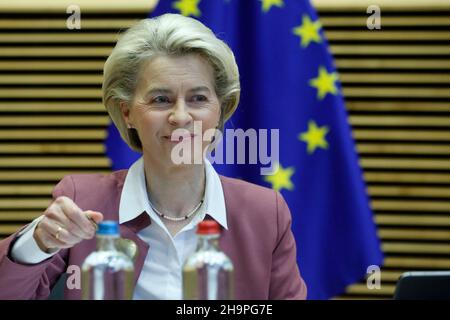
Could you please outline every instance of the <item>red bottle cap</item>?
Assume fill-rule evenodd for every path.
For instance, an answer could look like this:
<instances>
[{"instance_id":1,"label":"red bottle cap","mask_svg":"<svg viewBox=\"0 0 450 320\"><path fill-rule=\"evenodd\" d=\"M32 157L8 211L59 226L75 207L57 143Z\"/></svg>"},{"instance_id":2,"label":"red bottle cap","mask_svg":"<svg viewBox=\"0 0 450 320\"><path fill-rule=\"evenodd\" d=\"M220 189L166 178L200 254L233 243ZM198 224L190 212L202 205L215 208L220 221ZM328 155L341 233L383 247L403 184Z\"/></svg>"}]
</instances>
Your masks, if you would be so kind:
<instances>
[{"instance_id":1,"label":"red bottle cap","mask_svg":"<svg viewBox=\"0 0 450 320\"><path fill-rule=\"evenodd\" d=\"M204 220L198 224L197 230L197 234L205 235L214 234L220 234L221 230L220 226L216 221L212 220Z\"/></svg>"}]
</instances>

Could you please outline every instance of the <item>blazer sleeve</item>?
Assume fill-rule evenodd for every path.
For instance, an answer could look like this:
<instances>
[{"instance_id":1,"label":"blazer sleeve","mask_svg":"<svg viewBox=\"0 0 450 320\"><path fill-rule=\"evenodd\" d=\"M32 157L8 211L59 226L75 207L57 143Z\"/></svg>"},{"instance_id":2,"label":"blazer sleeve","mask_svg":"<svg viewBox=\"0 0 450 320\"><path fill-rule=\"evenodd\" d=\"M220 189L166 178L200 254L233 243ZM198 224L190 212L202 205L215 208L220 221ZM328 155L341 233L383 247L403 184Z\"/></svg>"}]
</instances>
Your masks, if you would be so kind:
<instances>
[{"instance_id":1,"label":"blazer sleeve","mask_svg":"<svg viewBox=\"0 0 450 320\"><path fill-rule=\"evenodd\" d=\"M25 227L0 242L0 300L5 299L46 299L49 295L53 286L56 282L61 274L66 271L66 262L68 250L61 250L52 257L37 264L21 264L13 260L10 253L13 245ZM60 196L66 196L74 200L75 192L73 181L71 177L67 176L58 183L53 190L52 197L55 199Z\"/></svg>"},{"instance_id":2,"label":"blazer sleeve","mask_svg":"<svg viewBox=\"0 0 450 320\"><path fill-rule=\"evenodd\" d=\"M307 288L305 283L301 276L296 260L296 245L294 236L291 229L292 220L290 211L286 203L281 194L276 192L277 212L277 243L272 256L271 280L270 284L269 299L274 300L289 300L306 299L307 292Z\"/></svg>"}]
</instances>

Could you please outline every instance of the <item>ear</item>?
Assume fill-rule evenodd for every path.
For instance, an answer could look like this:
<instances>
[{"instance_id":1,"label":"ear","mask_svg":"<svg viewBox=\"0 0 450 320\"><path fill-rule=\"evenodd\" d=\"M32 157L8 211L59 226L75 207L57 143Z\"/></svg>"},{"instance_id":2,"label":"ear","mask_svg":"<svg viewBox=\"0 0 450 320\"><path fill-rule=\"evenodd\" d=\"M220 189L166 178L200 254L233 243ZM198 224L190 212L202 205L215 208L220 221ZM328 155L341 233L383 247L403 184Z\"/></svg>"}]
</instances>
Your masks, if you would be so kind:
<instances>
[{"instance_id":1,"label":"ear","mask_svg":"<svg viewBox=\"0 0 450 320\"><path fill-rule=\"evenodd\" d=\"M122 116L127 125L130 124L130 109L128 103L124 101L121 101L120 104L120 108Z\"/></svg>"}]
</instances>

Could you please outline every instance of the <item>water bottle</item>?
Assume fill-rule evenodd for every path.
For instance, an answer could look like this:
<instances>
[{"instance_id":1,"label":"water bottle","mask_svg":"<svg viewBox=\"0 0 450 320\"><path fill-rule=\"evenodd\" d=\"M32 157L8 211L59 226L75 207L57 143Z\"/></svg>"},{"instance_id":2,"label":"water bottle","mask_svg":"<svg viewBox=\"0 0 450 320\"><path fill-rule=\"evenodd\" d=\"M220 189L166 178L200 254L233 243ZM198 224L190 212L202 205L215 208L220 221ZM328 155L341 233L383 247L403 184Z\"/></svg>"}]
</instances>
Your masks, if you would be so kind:
<instances>
[{"instance_id":1,"label":"water bottle","mask_svg":"<svg viewBox=\"0 0 450 320\"><path fill-rule=\"evenodd\" d=\"M130 257L119 251L117 247L120 236L118 223L114 221L105 221L99 223L96 236L97 242L97 250L91 253L84 262L82 268L82 296L84 300L128 300L132 298L134 287L134 266Z\"/></svg>"},{"instance_id":2,"label":"water bottle","mask_svg":"<svg viewBox=\"0 0 450 320\"><path fill-rule=\"evenodd\" d=\"M188 300L228 300L233 299L234 295L233 274L233 265L231 260L225 253L220 250L218 243L221 230L219 224L212 220L206 220L199 223L197 228L198 242L196 250L186 261L183 267L183 299Z\"/></svg>"}]
</instances>

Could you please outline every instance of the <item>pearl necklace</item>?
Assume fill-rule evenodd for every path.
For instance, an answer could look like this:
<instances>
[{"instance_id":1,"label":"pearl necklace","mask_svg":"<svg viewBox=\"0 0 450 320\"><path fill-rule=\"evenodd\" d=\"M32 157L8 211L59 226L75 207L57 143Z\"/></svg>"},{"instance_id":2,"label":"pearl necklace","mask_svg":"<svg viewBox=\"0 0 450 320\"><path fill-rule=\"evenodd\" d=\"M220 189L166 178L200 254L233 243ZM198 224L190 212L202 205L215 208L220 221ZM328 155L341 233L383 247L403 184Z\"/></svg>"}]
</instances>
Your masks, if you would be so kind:
<instances>
[{"instance_id":1,"label":"pearl necklace","mask_svg":"<svg viewBox=\"0 0 450 320\"><path fill-rule=\"evenodd\" d=\"M151 207L160 217L168 220L177 222L189 219L193 214L197 212L197 211L203 203L204 201L204 199L202 199L198 205L189 213L183 217L177 217L179 218L168 216L163 214L155 208L151 202L149 202Z\"/></svg>"}]
</instances>

